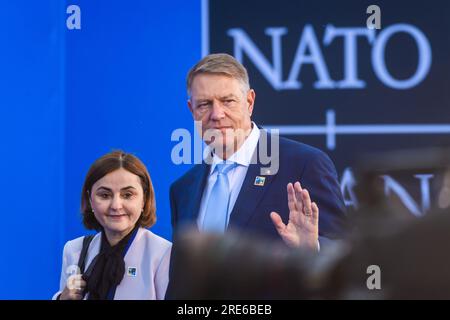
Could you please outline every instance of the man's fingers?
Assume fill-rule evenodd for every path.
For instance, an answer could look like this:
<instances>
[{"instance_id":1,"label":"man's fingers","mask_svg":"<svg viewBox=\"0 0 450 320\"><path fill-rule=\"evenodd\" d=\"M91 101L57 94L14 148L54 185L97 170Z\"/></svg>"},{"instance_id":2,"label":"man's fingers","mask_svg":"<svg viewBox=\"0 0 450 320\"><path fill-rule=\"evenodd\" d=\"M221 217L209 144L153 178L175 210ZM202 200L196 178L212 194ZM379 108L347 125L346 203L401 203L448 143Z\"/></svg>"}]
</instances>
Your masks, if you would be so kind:
<instances>
[{"instance_id":1,"label":"man's fingers","mask_svg":"<svg viewBox=\"0 0 450 320\"><path fill-rule=\"evenodd\" d=\"M313 218L312 220L314 224L317 224L318 223L319 213L319 209L316 203L314 202L313 201L311 206L312 208L312 218Z\"/></svg>"},{"instance_id":2,"label":"man's fingers","mask_svg":"<svg viewBox=\"0 0 450 320\"><path fill-rule=\"evenodd\" d=\"M279 233L281 234L284 230L286 227L286 226L283 222L279 214L275 212L271 212L270 215L272 221L278 232Z\"/></svg>"},{"instance_id":3,"label":"man's fingers","mask_svg":"<svg viewBox=\"0 0 450 320\"><path fill-rule=\"evenodd\" d=\"M289 210L290 212L298 210L296 204L294 188L292 184L293 183L288 183L287 187L288 199L288 204Z\"/></svg>"},{"instance_id":4,"label":"man's fingers","mask_svg":"<svg viewBox=\"0 0 450 320\"><path fill-rule=\"evenodd\" d=\"M302 194L303 204L304 206L303 211L306 216L311 216L312 214L311 201L308 190L304 189L303 188Z\"/></svg>"},{"instance_id":5,"label":"man's fingers","mask_svg":"<svg viewBox=\"0 0 450 320\"><path fill-rule=\"evenodd\" d=\"M303 207L304 205L302 197L302 188L300 182L296 181L294 185L295 195L297 209L300 211L303 211Z\"/></svg>"}]
</instances>

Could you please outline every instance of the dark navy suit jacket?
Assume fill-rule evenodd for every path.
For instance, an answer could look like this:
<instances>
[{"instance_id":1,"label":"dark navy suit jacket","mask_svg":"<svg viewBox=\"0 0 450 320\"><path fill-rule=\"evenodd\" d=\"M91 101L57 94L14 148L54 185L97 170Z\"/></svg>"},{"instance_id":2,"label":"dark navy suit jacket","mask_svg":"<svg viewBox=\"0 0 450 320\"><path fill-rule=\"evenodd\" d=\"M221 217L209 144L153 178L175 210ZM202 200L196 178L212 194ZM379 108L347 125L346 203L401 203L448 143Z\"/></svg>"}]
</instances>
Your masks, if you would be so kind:
<instances>
[{"instance_id":1,"label":"dark navy suit jacket","mask_svg":"<svg viewBox=\"0 0 450 320\"><path fill-rule=\"evenodd\" d=\"M338 182L335 168L332 162L326 154L319 150L310 146L280 137L279 144L279 165L278 172L273 175L265 175L264 186L255 185L255 178L262 175L260 169L269 166L258 163L250 164L237 199L231 213L227 232L233 232L233 236L240 234L247 236L257 236L266 240L282 242L270 218L270 212L275 211L281 215L284 223L288 223L289 211L287 201L287 184L291 182L300 181L301 185L309 191L312 201L316 202L319 208L319 241L322 247L328 239L340 238L344 234L345 218L345 206ZM197 220L201 201L210 170L210 165L203 163L195 166L173 183L170 189L171 216L174 235L168 287L165 299L177 299L177 277L181 276L182 265L174 266L175 263L182 264L177 258L177 232L184 227L197 228ZM261 144L261 138L266 131L262 130L256 153L259 149ZM269 133L266 141L271 141Z\"/></svg>"},{"instance_id":2,"label":"dark navy suit jacket","mask_svg":"<svg viewBox=\"0 0 450 320\"><path fill-rule=\"evenodd\" d=\"M228 230L249 235L255 235L271 239L281 239L270 218L270 212L275 211L281 215L284 223L288 222L289 213L286 187L289 182L299 181L303 187L309 191L312 201L316 202L319 208L319 235L322 241L323 237L330 239L340 238L344 232L345 208L334 165L327 155L314 147L291 140L280 137L279 144L279 165L278 172L274 175L265 175L265 181L263 186L255 185L255 178L261 175L261 169L269 166L258 163L250 164L237 199L230 215ZM195 166L173 183L170 189L170 198L172 225L175 233L180 227L191 226L196 227L196 223L203 193L208 177L210 169L209 165L202 163ZM267 132L261 129L261 136ZM267 141L271 142L269 133ZM260 138L257 151L261 142Z\"/></svg>"}]
</instances>

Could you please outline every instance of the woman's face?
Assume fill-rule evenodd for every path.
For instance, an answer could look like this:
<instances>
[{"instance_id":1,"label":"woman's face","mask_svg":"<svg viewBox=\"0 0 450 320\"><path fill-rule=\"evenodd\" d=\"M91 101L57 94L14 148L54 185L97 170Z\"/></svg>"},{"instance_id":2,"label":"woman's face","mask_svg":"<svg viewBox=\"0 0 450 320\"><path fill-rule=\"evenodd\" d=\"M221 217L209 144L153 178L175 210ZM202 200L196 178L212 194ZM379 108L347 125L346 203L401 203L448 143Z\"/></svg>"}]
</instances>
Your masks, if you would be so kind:
<instances>
[{"instance_id":1,"label":"woman's face","mask_svg":"<svg viewBox=\"0 0 450 320\"><path fill-rule=\"evenodd\" d=\"M91 204L95 216L98 222L102 225L109 240L111 241L111 236L123 238L133 229L141 214L144 204L144 194L140 178L136 175L122 168L121 168L106 175L100 179L93 185L90 196Z\"/></svg>"}]
</instances>

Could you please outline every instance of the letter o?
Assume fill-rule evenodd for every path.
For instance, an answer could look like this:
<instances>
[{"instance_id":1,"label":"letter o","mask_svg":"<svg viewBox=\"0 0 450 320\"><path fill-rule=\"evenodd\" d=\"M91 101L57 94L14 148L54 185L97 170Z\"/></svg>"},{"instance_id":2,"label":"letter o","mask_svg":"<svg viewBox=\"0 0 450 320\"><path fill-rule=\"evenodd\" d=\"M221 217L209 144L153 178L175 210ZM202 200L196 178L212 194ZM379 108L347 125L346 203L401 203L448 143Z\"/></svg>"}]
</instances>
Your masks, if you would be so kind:
<instances>
[{"instance_id":1,"label":"letter o","mask_svg":"<svg viewBox=\"0 0 450 320\"><path fill-rule=\"evenodd\" d=\"M408 89L413 87L420 83L426 76L430 68L432 59L431 47L425 35L417 28L408 24L395 24L384 29L376 39L372 52L372 64L376 75L383 83L389 87L396 89ZM385 62L385 50L386 44L390 37L397 32L404 32L410 34L414 39L417 45L419 54L418 53L419 61L415 74L408 79L402 80L398 80L392 77L387 70Z\"/></svg>"}]
</instances>

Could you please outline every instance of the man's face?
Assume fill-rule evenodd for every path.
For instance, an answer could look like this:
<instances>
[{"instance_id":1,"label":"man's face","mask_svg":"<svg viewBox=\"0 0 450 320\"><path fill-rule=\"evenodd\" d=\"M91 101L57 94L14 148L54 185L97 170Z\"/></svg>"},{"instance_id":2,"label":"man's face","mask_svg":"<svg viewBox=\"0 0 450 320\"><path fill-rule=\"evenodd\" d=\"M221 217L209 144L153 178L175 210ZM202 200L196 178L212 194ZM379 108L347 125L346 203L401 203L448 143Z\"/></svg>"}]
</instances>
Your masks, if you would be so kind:
<instances>
[{"instance_id":1,"label":"man's face","mask_svg":"<svg viewBox=\"0 0 450 320\"><path fill-rule=\"evenodd\" d=\"M237 80L226 75L214 74L200 74L194 77L191 87L191 98L187 103L195 121L201 122L202 128L201 136L208 145L212 144L216 151L221 149L230 155L236 151L241 145L246 136L251 132L251 118L255 97L255 93L252 89L245 93L243 91L243 85Z\"/></svg>"}]
</instances>

